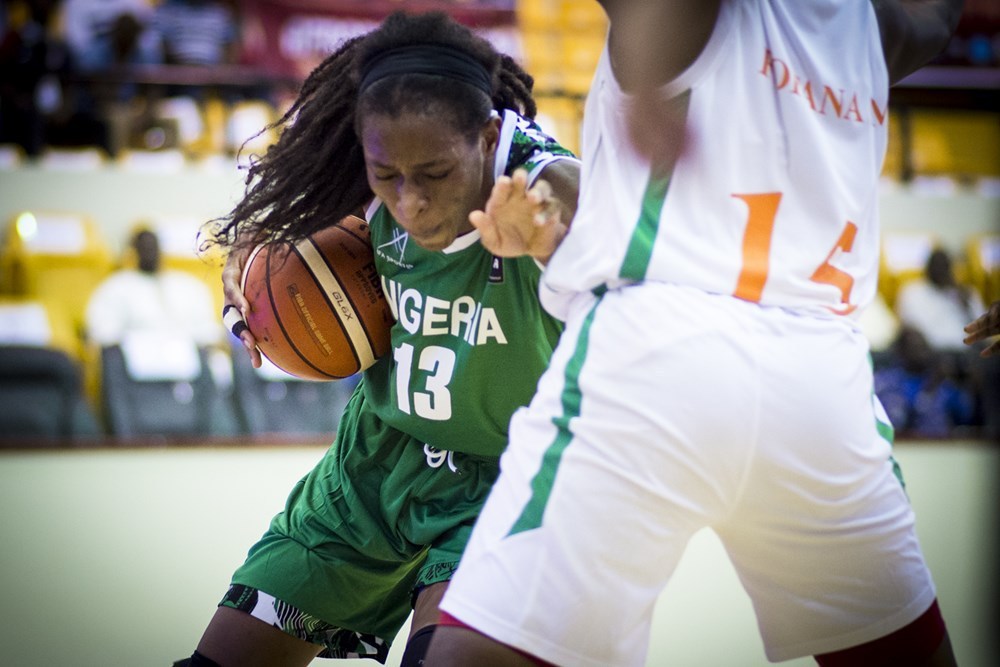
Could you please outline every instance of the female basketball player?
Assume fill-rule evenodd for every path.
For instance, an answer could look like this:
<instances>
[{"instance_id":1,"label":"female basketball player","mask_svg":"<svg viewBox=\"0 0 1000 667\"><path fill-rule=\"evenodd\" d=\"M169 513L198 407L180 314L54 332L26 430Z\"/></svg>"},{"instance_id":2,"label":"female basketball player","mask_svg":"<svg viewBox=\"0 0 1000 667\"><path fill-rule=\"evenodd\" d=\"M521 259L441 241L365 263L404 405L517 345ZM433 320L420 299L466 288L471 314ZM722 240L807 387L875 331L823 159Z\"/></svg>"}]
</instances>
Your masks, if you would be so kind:
<instances>
[{"instance_id":1,"label":"female basketball player","mask_svg":"<svg viewBox=\"0 0 1000 667\"><path fill-rule=\"evenodd\" d=\"M425 663L432 666L477 664L644 665L654 604L695 531L709 526L719 535L754 605L767 656L775 662L813 654L821 665L952 665L955 659L918 541L912 512L891 457L892 430L875 398L867 342L850 319L875 294L878 259L878 180L885 150L889 85L925 63L945 46L961 12L961 0L715 0L605 0L612 28L584 112L583 180L577 217L543 274L542 301L567 327L529 407L516 412L498 479L442 604L445 614ZM487 246L504 255L553 253L554 248L519 242L522 231L539 228L533 216L512 215L506 204L531 197L526 181L502 179L485 212L473 216Z\"/></svg>"},{"instance_id":2,"label":"female basketball player","mask_svg":"<svg viewBox=\"0 0 1000 667\"><path fill-rule=\"evenodd\" d=\"M442 14L395 15L374 31L347 43L312 72L281 124L280 140L250 169L247 194L229 216L218 238L233 246L224 281L228 303L243 312L248 307L237 282L248 247L266 239L296 240L349 214L363 212L368 221L382 284L398 315L390 353L366 371L341 420L335 442L317 466L292 490L286 506L232 577L231 585L187 665L306 665L315 657L369 657L384 662L390 643L410 613L414 612L404 666L421 661L438 616L437 603L464 549L466 539L495 478L511 413L529 400L562 327L542 310L536 294L542 267L531 258L499 259L483 248L468 215L485 204L496 178L520 168L545 179L566 205L561 215L568 222L575 208L579 162L530 121L535 112L530 79L511 59ZM252 354L255 340L234 323Z\"/></svg>"}]
</instances>

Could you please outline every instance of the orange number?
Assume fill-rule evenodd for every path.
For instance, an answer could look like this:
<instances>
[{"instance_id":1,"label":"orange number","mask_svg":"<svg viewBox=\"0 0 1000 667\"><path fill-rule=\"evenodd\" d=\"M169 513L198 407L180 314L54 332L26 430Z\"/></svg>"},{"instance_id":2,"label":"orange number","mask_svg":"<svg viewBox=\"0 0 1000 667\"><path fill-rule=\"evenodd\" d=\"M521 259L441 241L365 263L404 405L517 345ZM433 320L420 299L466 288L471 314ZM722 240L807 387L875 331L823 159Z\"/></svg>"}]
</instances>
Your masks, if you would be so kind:
<instances>
[{"instance_id":1,"label":"orange number","mask_svg":"<svg viewBox=\"0 0 1000 667\"><path fill-rule=\"evenodd\" d=\"M742 246L743 263L733 296L752 302L759 302L768 277L771 243L778 207L782 197L781 193L762 193L758 194L736 194L732 196L746 202L748 209L748 218ZM854 311L857 307L848 303L854 280L849 274L833 266L830 262L838 251L846 253L851 251L857 234L857 226L849 221L826 259L811 276L812 281L837 287L840 291L843 308L833 309L836 313L845 315Z\"/></svg>"},{"instance_id":2,"label":"orange number","mask_svg":"<svg viewBox=\"0 0 1000 667\"><path fill-rule=\"evenodd\" d=\"M848 221L837 242L823 263L816 270L810 279L815 282L832 285L838 288L841 293L841 300L844 305L843 309L832 309L836 314L846 315L854 311L858 306L849 304L849 298L854 282L853 277L829 263L838 250L844 253L851 252L857 233L857 226L852 222Z\"/></svg>"},{"instance_id":3,"label":"orange number","mask_svg":"<svg viewBox=\"0 0 1000 667\"><path fill-rule=\"evenodd\" d=\"M759 302L768 275L771 240L778 206L781 199L781 193L764 193L762 194L732 195L746 203L749 209L748 221L743 240L743 261L734 296L752 302Z\"/></svg>"}]
</instances>

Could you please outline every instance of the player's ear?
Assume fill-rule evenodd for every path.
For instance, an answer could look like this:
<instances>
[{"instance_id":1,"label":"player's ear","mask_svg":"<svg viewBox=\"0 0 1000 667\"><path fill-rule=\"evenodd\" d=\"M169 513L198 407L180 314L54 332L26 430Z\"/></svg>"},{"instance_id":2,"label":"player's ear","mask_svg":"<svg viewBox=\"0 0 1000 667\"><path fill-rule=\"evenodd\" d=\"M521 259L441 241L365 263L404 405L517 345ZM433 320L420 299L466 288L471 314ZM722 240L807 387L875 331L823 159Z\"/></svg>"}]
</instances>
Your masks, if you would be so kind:
<instances>
[{"instance_id":1,"label":"player's ear","mask_svg":"<svg viewBox=\"0 0 1000 667\"><path fill-rule=\"evenodd\" d=\"M501 123L501 119L499 115L493 114L482 128L481 136L482 146L485 154L493 154L498 144L500 133Z\"/></svg>"}]
</instances>

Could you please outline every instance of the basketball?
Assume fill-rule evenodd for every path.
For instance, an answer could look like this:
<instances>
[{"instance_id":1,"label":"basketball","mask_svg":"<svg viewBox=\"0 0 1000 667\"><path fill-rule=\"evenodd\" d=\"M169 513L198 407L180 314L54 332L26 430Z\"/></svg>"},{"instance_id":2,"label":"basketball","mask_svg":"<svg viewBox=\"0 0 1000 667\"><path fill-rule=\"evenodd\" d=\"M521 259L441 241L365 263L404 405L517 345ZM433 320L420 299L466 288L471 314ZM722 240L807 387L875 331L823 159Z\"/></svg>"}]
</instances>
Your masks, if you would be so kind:
<instances>
[{"instance_id":1,"label":"basketball","mask_svg":"<svg viewBox=\"0 0 1000 667\"><path fill-rule=\"evenodd\" d=\"M369 367L390 349L390 328L394 320L382 290L375 266L368 224L359 218L350 216L335 225L322 230L295 244L285 243L262 244L252 251L243 270L242 288L251 308L245 320L262 354L280 369L298 378L321 381L343 379Z\"/></svg>"}]
</instances>

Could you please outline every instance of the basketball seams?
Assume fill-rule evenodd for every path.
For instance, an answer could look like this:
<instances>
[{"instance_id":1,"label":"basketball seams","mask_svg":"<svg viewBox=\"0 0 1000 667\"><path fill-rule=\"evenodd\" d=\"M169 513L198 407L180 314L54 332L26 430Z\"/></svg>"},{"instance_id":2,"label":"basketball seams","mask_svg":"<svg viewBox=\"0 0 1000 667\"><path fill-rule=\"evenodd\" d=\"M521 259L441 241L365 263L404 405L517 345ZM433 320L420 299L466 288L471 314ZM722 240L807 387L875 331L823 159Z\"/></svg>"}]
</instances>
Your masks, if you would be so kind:
<instances>
[{"instance_id":1,"label":"basketball seams","mask_svg":"<svg viewBox=\"0 0 1000 667\"><path fill-rule=\"evenodd\" d=\"M315 239L311 237L296 245L295 250L314 277L331 312L335 314L346 340L350 342L351 349L359 368L367 368L375 362L375 353L367 331L363 325L362 316L354 300L332 264L320 249ZM354 316L352 322L345 322L340 307L330 299L333 292L341 294L351 309Z\"/></svg>"},{"instance_id":2,"label":"basketball seams","mask_svg":"<svg viewBox=\"0 0 1000 667\"><path fill-rule=\"evenodd\" d=\"M366 248L371 248L371 236L357 233L352 227L346 226L360 224L368 226L367 222L356 216L351 216L342 220L334 226L339 231L346 234ZM365 317L360 317L360 312L350 291L344 289L344 295L350 301L355 313L359 314L357 320L365 334L365 338L372 353L372 359L375 359L375 347L372 343L375 339ZM320 255L341 286L344 284L336 267L327 256L320 251ZM376 260L373 255L372 262ZM317 245L314 240L313 245Z\"/></svg>"},{"instance_id":3,"label":"basketball seams","mask_svg":"<svg viewBox=\"0 0 1000 667\"><path fill-rule=\"evenodd\" d=\"M278 304L274 298L271 277L271 261L273 256L273 252L268 252L265 257L266 261L265 266L265 281L270 309L275 315L275 320L280 329L285 340L288 344L293 352L309 367L321 375L333 379L342 379L342 377L325 372L314 364L304 355L286 329ZM283 261L288 260L287 255Z\"/></svg>"}]
</instances>

